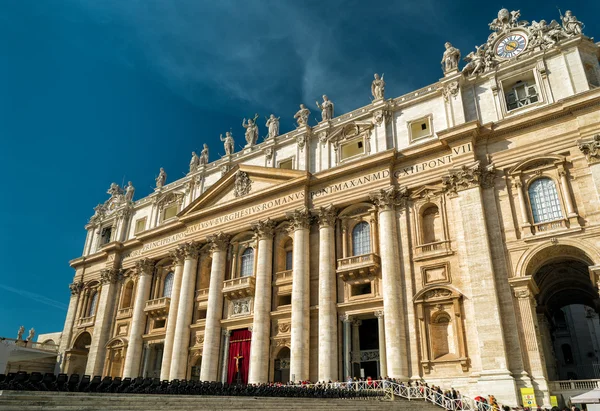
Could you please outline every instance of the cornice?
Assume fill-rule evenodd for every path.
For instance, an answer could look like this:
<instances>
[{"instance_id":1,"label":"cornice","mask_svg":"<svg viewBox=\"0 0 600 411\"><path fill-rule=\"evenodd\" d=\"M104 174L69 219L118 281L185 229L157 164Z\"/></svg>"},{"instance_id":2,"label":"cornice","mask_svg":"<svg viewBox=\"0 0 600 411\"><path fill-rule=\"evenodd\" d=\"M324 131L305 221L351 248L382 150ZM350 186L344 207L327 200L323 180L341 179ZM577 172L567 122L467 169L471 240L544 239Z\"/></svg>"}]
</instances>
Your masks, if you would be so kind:
<instances>
[{"instance_id":1,"label":"cornice","mask_svg":"<svg viewBox=\"0 0 600 411\"><path fill-rule=\"evenodd\" d=\"M135 237L139 241L145 241L154 237L176 229L181 229L185 228L185 224L177 219L173 220L173 221L163 225L160 225L156 227L142 232Z\"/></svg>"},{"instance_id":2,"label":"cornice","mask_svg":"<svg viewBox=\"0 0 600 411\"><path fill-rule=\"evenodd\" d=\"M379 165L386 165L393 166L394 161L396 154L396 149L392 148L382 152L367 156L362 159L350 162L343 165L339 166L313 174L311 176L310 186L312 186L330 181L335 179L342 175L348 176L350 173L354 173L357 169L364 170L377 167Z\"/></svg>"}]
</instances>

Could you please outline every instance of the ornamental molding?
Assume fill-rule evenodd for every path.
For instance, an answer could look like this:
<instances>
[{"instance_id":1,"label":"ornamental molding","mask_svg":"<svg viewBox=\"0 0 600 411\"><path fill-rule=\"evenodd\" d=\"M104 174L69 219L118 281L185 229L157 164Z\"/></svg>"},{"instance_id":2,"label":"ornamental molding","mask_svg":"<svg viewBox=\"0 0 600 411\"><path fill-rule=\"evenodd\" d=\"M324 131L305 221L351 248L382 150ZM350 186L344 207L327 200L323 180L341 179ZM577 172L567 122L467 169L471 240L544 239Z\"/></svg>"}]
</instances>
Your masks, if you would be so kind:
<instances>
[{"instance_id":1,"label":"ornamental molding","mask_svg":"<svg viewBox=\"0 0 600 411\"><path fill-rule=\"evenodd\" d=\"M384 211L393 209L396 205L405 206L408 198L408 191L406 187L398 188L394 186L391 186L374 192L368 193L371 200L380 211Z\"/></svg>"},{"instance_id":2,"label":"ornamental molding","mask_svg":"<svg viewBox=\"0 0 600 411\"><path fill-rule=\"evenodd\" d=\"M442 177L442 184L444 189L447 193L456 195L460 191L480 186L484 188L488 188L493 186L493 181L495 177L495 168L493 164L483 167L478 160L470 166L465 165L449 170L447 176Z\"/></svg>"},{"instance_id":3,"label":"ornamental molding","mask_svg":"<svg viewBox=\"0 0 600 411\"><path fill-rule=\"evenodd\" d=\"M79 281L78 282L74 282L68 285L71 293L71 295L75 295L79 294L84 287L84 286L83 282Z\"/></svg>"},{"instance_id":4,"label":"ornamental molding","mask_svg":"<svg viewBox=\"0 0 600 411\"><path fill-rule=\"evenodd\" d=\"M242 299L234 300L232 302L232 316L245 315L251 314L250 313L250 305L251 299L249 298L244 298L246 299Z\"/></svg>"},{"instance_id":5,"label":"ornamental molding","mask_svg":"<svg viewBox=\"0 0 600 411\"><path fill-rule=\"evenodd\" d=\"M110 196L105 202L94 207L94 213L88 224L97 225L113 217L120 218L127 217L132 213L134 187L130 184L128 186L126 191L117 184L112 182L107 192Z\"/></svg>"},{"instance_id":6,"label":"ornamental molding","mask_svg":"<svg viewBox=\"0 0 600 411\"><path fill-rule=\"evenodd\" d=\"M238 198L248 194L251 191L252 181L247 173L243 171L239 170L235 175L234 190L234 197Z\"/></svg>"},{"instance_id":7,"label":"ornamental molding","mask_svg":"<svg viewBox=\"0 0 600 411\"><path fill-rule=\"evenodd\" d=\"M173 259L174 265L183 265L185 258L185 252L183 248L183 245L178 245L175 249L171 250L169 250L169 256Z\"/></svg>"},{"instance_id":8,"label":"ornamental molding","mask_svg":"<svg viewBox=\"0 0 600 411\"><path fill-rule=\"evenodd\" d=\"M252 224L251 228L259 239L272 239L275 229L276 223L268 217L266 220L259 221L256 223Z\"/></svg>"},{"instance_id":9,"label":"ornamental molding","mask_svg":"<svg viewBox=\"0 0 600 411\"><path fill-rule=\"evenodd\" d=\"M184 200L185 194L180 192L170 192L159 196L156 200L156 204L161 208L165 208L173 204L177 203L178 205L182 205Z\"/></svg>"},{"instance_id":10,"label":"ornamental molding","mask_svg":"<svg viewBox=\"0 0 600 411\"><path fill-rule=\"evenodd\" d=\"M155 264L155 261L147 258L142 258L144 259L138 260L135 263L136 271L136 275L140 276L147 275L152 275L153 273L154 268Z\"/></svg>"},{"instance_id":11,"label":"ornamental molding","mask_svg":"<svg viewBox=\"0 0 600 411\"><path fill-rule=\"evenodd\" d=\"M210 251L213 252L222 251L226 251L229 244L230 236L222 232L217 233L209 236L207 236L207 240L210 244Z\"/></svg>"},{"instance_id":12,"label":"ornamental molding","mask_svg":"<svg viewBox=\"0 0 600 411\"><path fill-rule=\"evenodd\" d=\"M302 229L309 229L312 221L312 217L309 211L306 207L300 208L302 209L297 209L292 212L287 213L287 217L289 220L290 231L294 231Z\"/></svg>"},{"instance_id":13,"label":"ornamental molding","mask_svg":"<svg viewBox=\"0 0 600 411\"><path fill-rule=\"evenodd\" d=\"M121 270L113 268L109 268L111 269L105 269L101 270L100 275L102 284L114 284L122 278L122 274Z\"/></svg>"},{"instance_id":14,"label":"ornamental molding","mask_svg":"<svg viewBox=\"0 0 600 411\"><path fill-rule=\"evenodd\" d=\"M333 227L337 219L337 211L335 207L331 204L327 206L319 207L316 211L316 216L320 227Z\"/></svg>"},{"instance_id":15,"label":"ornamental molding","mask_svg":"<svg viewBox=\"0 0 600 411\"><path fill-rule=\"evenodd\" d=\"M577 143L579 150L585 155L586 159L590 165L600 162L600 133L590 138L579 140Z\"/></svg>"},{"instance_id":16,"label":"ornamental molding","mask_svg":"<svg viewBox=\"0 0 600 411\"><path fill-rule=\"evenodd\" d=\"M184 259L191 259L189 260L197 259L199 255L201 246L199 242L197 242L191 241L193 242L188 242L179 246L178 248L181 249L181 253L183 253L184 257Z\"/></svg>"},{"instance_id":17,"label":"ornamental molding","mask_svg":"<svg viewBox=\"0 0 600 411\"><path fill-rule=\"evenodd\" d=\"M446 84L442 87L442 95L445 101L448 102L452 96L455 100L457 96L458 96L460 88L459 81L458 83L457 79Z\"/></svg>"}]
</instances>

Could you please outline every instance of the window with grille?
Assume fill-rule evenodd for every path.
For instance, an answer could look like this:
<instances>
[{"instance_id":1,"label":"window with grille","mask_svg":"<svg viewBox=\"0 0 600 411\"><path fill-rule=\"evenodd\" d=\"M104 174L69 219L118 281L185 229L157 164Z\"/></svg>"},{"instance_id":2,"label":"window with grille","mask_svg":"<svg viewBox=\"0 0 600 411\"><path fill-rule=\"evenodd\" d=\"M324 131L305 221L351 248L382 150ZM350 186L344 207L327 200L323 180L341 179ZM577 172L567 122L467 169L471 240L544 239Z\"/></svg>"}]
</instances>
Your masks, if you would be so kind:
<instances>
[{"instance_id":1,"label":"window with grille","mask_svg":"<svg viewBox=\"0 0 600 411\"><path fill-rule=\"evenodd\" d=\"M563 218L557 190L554 181L549 178L541 178L534 181L529 187L528 191L534 223L539 223L556 220Z\"/></svg>"},{"instance_id":2,"label":"window with grille","mask_svg":"<svg viewBox=\"0 0 600 411\"><path fill-rule=\"evenodd\" d=\"M241 277L252 276L253 274L254 256L254 252L253 248L247 248L243 253L241 257L241 264L240 275Z\"/></svg>"},{"instance_id":3,"label":"window with grille","mask_svg":"<svg viewBox=\"0 0 600 411\"><path fill-rule=\"evenodd\" d=\"M536 85L523 81L518 81L514 86L506 91L506 97L507 107L509 111L514 109L538 102L539 100L537 89Z\"/></svg>"},{"instance_id":4,"label":"window with grille","mask_svg":"<svg viewBox=\"0 0 600 411\"><path fill-rule=\"evenodd\" d=\"M95 313L97 304L98 296L98 292L94 292L94 293L91 299L88 312L88 317L93 316Z\"/></svg>"},{"instance_id":5,"label":"window with grille","mask_svg":"<svg viewBox=\"0 0 600 411\"><path fill-rule=\"evenodd\" d=\"M293 253L291 250L287 250L286 253L285 270L291 270L293 267Z\"/></svg>"},{"instance_id":6,"label":"window with grille","mask_svg":"<svg viewBox=\"0 0 600 411\"><path fill-rule=\"evenodd\" d=\"M171 297L172 291L173 286L174 276L173 272L169 272L165 277L163 285L163 297Z\"/></svg>"},{"instance_id":7,"label":"window with grille","mask_svg":"<svg viewBox=\"0 0 600 411\"><path fill-rule=\"evenodd\" d=\"M368 223L363 221L357 224L354 228L352 232L352 248L354 256L362 255L371 253L370 234L370 227Z\"/></svg>"}]
</instances>

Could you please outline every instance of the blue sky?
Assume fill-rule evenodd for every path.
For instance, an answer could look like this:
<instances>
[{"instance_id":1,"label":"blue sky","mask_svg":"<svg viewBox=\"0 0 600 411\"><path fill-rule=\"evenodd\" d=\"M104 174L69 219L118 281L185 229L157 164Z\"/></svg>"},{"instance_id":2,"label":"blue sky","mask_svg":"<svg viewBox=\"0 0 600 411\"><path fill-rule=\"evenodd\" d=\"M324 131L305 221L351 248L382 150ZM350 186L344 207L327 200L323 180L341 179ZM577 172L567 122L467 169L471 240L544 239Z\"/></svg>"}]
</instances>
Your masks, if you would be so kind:
<instances>
[{"instance_id":1,"label":"blue sky","mask_svg":"<svg viewBox=\"0 0 600 411\"><path fill-rule=\"evenodd\" d=\"M0 160L2 183L0 202L0 335L14 338L20 325L42 332L61 331L69 298L68 286L75 274L67 262L81 254L85 233L83 228L97 203L104 202L110 182L134 181L137 199L151 192L159 167L164 167L171 181L185 175L192 150L199 152L204 142L211 147L211 160L224 152L218 136L231 128L239 143L243 142L242 118L255 114L281 116L281 133L292 129L292 117L301 102L308 104L315 119L319 114L313 102L326 93L336 105L336 115L369 103L372 74L385 72L386 96L397 96L432 83L441 77L440 61L445 41L451 41L464 56L488 38L488 24L502 7L521 10L523 20L558 19L557 7L570 10L586 24L584 34L600 36L600 4L592 1L546 2L475 2L416 0L391 1L287 0L0 0ZM267 133L261 121L261 136Z\"/></svg>"}]
</instances>

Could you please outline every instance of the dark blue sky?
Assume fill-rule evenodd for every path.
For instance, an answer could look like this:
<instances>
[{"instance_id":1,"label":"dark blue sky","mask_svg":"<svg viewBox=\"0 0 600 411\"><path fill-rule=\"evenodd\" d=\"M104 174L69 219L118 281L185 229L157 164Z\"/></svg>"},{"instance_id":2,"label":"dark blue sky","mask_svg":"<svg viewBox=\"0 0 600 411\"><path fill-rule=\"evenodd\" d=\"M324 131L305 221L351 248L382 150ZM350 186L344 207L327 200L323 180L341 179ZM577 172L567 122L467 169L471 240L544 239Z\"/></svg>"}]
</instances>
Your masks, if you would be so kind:
<instances>
[{"instance_id":1,"label":"dark blue sky","mask_svg":"<svg viewBox=\"0 0 600 411\"><path fill-rule=\"evenodd\" d=\"M301 102L307 103L317 118L314 101L325 93L336 103L336 115L368 104L373 72L385 73L387 97L398 96L434 82L442 75L440 63L444 42L449 40L466 55L489 36L488 25L501 7L521 10L523 20L558 19L557 5L564 11L570 8L586 25L583 33L600 36L600 4L595 1L544 2L460 2L421 0L384 1L240 0L227 1L175 0L0 0L0 159L2 182L0 201L0 335L14 338L20 325L42 332L62 331L73 273L67 262L81 254L85 233L83 228L97 203L104 202L109 183L131 180L136 187L136 199L150 193L159 167L165 167L170 182L186 173L192 149L198 151L206 141L211 148L211 160L224 152L217 136L231 128L239 143L243 140L242 118L258 113L263 117L273 112L282 118L282 133L292 128L292 117ZM261 136L267 133L261 120Z\"/></svg>"}]
</instances>

